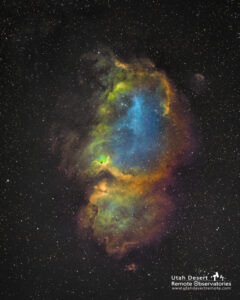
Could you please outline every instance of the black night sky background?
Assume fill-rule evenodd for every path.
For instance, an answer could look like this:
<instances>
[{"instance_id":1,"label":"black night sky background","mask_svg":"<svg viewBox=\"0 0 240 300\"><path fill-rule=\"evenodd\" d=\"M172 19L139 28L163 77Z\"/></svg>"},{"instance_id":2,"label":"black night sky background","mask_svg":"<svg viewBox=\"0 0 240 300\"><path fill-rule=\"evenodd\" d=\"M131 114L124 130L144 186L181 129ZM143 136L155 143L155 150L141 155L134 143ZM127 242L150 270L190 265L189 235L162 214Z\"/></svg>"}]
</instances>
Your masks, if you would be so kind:
<instances>
[{"instance_id":1,"label":"black night sky background","mask_svg":"<svg viewBox=\"0 0 240 300\"><path fill-rule=\"evenodd\" d=\"M121 299L125 300L166 299L210 299L235 299L239 298L239 187L236 183L239 179L239 97L240 5L239 1L176 1L174 5L169 1L115 1L1 1L1 43L0 54L1 78L1 112L2 126L1 175L0 238L1 262L0 299ZM56 116L56 105L61 97L71 96L77 98L81 107L82 82L91 88L91 76L81 68L81 58L85 53L101 51L103 47L110 48L119 58L148 57L161 69L165 70L188 100L194 122L198 145L193 161L177 170L178 184L173 189L178 203L176 213L172 218L173 227L161 242L156 242L132 251L121 259L116 259L106 254L104 248L93 240L79 238L76 229L76 215L84 199L84 187L73 179L69 179L58 169L59 157L50 151L49 132ZM217 271L232 282L232 291L182 291L176 292L171 290L171 275L195 275L212 274ZM136 270L130 271L125 268L134 262Z\"/></svg>"}]
</instances>

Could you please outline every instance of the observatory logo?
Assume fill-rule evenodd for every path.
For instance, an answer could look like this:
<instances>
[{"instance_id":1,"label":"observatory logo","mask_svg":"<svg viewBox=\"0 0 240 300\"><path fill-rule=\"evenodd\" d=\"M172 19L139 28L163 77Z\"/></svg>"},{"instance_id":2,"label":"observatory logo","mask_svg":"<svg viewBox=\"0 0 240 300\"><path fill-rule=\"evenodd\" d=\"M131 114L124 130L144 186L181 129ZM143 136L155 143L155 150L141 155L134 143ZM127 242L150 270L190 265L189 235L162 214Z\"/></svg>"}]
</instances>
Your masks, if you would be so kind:
<instances>
[{"instance_id":1,"label":"observatory logo","mask_svg":"<svg viewBox=\"0 0 240 300\"><path fill-rule=\"evenodd\" d=\"M171 289L174 290L180 290L184 291L191 290L231 290L231 285L232 287L231 281L230 281L218 271L216 271L216 272L201 276L191 275L172 275L171 278Z\"/></svg>"}]
</instances>

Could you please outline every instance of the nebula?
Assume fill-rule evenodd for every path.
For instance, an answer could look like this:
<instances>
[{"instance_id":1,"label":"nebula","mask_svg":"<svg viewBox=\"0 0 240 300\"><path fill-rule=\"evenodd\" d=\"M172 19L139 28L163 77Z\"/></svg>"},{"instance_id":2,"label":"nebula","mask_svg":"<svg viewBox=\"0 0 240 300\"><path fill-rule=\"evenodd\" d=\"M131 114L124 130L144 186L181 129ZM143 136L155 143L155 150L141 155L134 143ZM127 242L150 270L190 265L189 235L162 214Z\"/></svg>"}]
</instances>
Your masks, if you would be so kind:
<instances>
[{"instance_id":1,"label":"nebula","mask_svg":"<svg viewBox=\"0 0 240 300\"><path fill-rule=\"evenodd\" d=\"M91 115L91 121L84 136L81 132L81 128L74 128L54 127L51 139L54 151L58 151L60 155L60 169L64 170L69 176L75 176L80 183L87 179L86 190L88 197L86 205L81 206L78 216L79 230L90 234L100 243L104 245L109 254L120 258L132 249L137 248L154 240L159 239L168 231L168 217L174 210L174 202L168 193L168 187L174 183L173 172L186 158L192 147L193 141L191 131L190 117L185 100L176 89L165 73L156 69L153 63L147 59L134 60L127 63L116 59L112 54L95 60L96 75L100 78L101 87L93 92L90 100L94 108L91 112L84 112ZM82 118L80 114L77 118Z\"/></svg>"}]
</instances>

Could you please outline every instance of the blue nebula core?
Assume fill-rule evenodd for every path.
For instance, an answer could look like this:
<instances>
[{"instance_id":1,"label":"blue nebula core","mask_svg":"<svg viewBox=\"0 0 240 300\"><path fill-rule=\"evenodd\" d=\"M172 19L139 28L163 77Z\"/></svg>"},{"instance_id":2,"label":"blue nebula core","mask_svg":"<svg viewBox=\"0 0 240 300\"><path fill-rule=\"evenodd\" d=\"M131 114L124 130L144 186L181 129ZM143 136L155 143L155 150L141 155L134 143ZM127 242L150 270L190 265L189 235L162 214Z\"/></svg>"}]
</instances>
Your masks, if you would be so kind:
<instances>
[{"instance_id":1,"label":"blue nebula core","mask_svg":"<svg viewBox=\"0 0 240 300\"><path fill-rule=\"evenodd\" d=\"M110 146L114 154L113 157L113 162L120 168L133 168L143 167L147 168L149 165L149 161L153 162L156 157L161 152L165 121L165 117L163 115L163 110L161 106L160 96L157 94L152 94L146 91L139 91L130 97L130 104L125 114L118 119L114 124ZM125 105L127 104L118 103L118 105Z\"/></svg>"}]
</instances>

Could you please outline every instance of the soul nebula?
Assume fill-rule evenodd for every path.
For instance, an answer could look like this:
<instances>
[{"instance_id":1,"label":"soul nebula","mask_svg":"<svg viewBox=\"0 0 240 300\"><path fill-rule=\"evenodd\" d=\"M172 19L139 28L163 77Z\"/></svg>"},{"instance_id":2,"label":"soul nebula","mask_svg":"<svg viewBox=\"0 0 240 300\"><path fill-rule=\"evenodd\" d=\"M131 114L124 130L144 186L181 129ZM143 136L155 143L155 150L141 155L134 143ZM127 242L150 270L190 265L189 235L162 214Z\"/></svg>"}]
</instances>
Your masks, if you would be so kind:
<instances>
[{"instance_id":1,"label":"soul nebula","mask_svg":"<svg viewBox=\"0 0 240 300\"><path fill-rule=\"evenodd\" d=\"M112 57L108 60L97 61L96 67L104 69L105 75L103 88L92 96L91 101L96 106L94 120L83 138L76 129L61 130L61 142L57 142L61 155L61 168L76 176L79 181L86 177L88 181L86 194L88 195L87 205L81 207L78 216L79 231L84 231L93 236L97 241L105 246L108 253L120 258L129 251L162 237L168 231L168 218L174 209L174 199L168 195L168 187L174 184L173 172L186 158L192 147L192 142L189 112L186 106L185 100L177 91L164 72L158 70L148 59L136 60L127 64Z\"/></svg>"}]
</instances>

